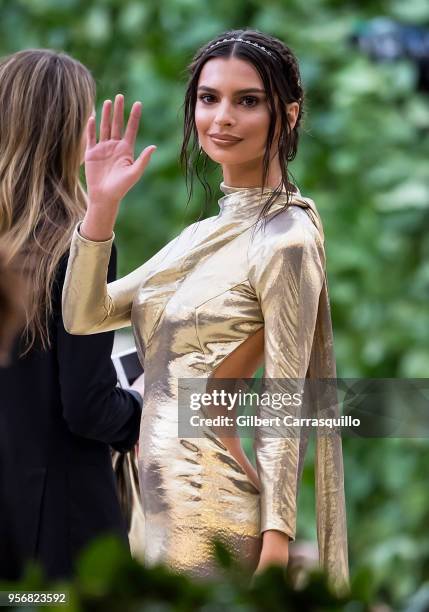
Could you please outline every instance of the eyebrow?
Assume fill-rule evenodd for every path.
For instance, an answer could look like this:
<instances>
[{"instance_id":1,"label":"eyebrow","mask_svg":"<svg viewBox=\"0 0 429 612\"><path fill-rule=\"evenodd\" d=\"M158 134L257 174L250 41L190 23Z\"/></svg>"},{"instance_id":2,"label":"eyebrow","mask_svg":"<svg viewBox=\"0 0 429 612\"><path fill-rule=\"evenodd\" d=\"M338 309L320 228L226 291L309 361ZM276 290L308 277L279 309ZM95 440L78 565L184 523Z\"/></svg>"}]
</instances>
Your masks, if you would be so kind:
<instances>
[{"instance_id":1,"label":"eyebrow","mask_svg":"<svg viewBox=\"0 0 429 612\"><path fill-rule=\"evenodd\" d=\"M265 93L265 89L255 88L249 88L245 89L239 90L233 93L239 94L252 93ZM202 90L207 91L213 93L220 93L216 89L203 85L198 87L198 90Z\"/></svg>"}]
</instances>

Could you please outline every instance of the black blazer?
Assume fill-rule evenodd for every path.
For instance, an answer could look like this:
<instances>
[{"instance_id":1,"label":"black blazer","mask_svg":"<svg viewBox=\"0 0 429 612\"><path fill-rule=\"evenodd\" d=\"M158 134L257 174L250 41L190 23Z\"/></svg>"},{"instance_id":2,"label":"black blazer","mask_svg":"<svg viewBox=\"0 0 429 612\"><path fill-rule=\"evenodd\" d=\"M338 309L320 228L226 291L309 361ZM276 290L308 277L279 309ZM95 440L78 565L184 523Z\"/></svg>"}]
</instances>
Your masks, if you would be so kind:
<instances>
[{"instance_id":1,"label":"black blazer","mask_svg":"<svg viewBox=\"0 0 429 612\"><path fill-rule=\"evenodd\" d=\"M67 253L60 262L53 293L54 315L50 323L52 346L47 352L34 347L25 357L18 358L19 347L15 346L13 360L10 366L0 370L0 577L18 578L27 559L37 559L50 579L71 576L77 554L97 535L114 532L128 545L126 529L120 509L112 466L109 445L122 451L131 449L138 439L141 408L138 396L116 387L117 378L111 359L114 332L85 336L72 336L64 330L61 311L61 294L68 257ZM109 266L108 280L114 280L116 272L116 252L114 248Z\"/></svg>"}]
</instances>

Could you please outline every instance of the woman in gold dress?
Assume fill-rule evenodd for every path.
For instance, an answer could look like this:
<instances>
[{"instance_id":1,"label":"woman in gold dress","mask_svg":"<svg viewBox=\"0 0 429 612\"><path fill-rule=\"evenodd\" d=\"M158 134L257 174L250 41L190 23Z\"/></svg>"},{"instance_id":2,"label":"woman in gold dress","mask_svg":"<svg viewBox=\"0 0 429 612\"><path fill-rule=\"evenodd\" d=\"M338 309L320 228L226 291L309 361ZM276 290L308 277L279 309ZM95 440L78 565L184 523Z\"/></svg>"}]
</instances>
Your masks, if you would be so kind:
<instances>
[{"instance_id":1,"label":"woman in gold dress","mask_svg":"<svg viewBox=\"0 0 429 612\"><path fill-rule=\"evenodd\" d=\"M140 359L145 369L145 393L139 445L140 484L145 515L145 562L166 562L172 569L200 577L216 573L212 542L214 536L226 544L241 562L257 573L272 563L287 565L289 541L295 540L297 492L307 440L301 436L265 436L257 429L255 435L256 470L247 459L237 439L221 439L216 436L186 438L178 436L178 381L190 378L249 378L263 361L265 379L335 378L322 225L313 201L305 197L288 178L287 164L296 154L304 97L296 58L284 42L254 30L228 31L199 49L191 64L185 100L184 140L181 157L189 173L203 154L221 166L223 174L218 215L193 223L133 273L106 285L106 272L120 200L142 175L156 147L150 145L134 162L133 151L142 105L135 102L123 136L123 96L116 96L112 112L112 102L104 102L97 144L94 118L89 120L86 168L89 202L85 219L75 230L63 294L63 315L66 328L74 334L91 334L132 325ZM316 435L316 470L317 526L320 562L336 587L348 585L347 541L341 436ZM335 416L336 406L321 407L316 397L312 411Z\"/></svg>"}]
</instances>

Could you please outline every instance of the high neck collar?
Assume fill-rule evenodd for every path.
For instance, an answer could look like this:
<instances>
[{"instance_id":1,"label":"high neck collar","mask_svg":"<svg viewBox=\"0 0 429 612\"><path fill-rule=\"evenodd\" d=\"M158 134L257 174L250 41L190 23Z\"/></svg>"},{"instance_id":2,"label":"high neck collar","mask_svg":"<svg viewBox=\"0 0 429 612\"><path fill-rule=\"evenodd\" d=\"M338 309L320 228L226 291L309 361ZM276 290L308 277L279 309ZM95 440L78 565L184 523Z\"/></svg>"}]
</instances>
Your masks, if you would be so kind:
<instances>
[{"instance_id":1,"label":"high neck collar","mask_svg":"<svg viewBox=\"0 0 429 612\"><path fill-rule=\"evenodd\" d=\"M219 209L219 216L229 215L233 214L247 218L259 213L274 190L266 187L261 195L261 187L237 187L227 185L222 181L220 184L220 189L225 195L218 200ZM286 200L286 190L284 187L281 194L273 205L272 210L284 205ZM296 191L291 193L292 197L301 197L299 189L294 185Z\"/></svg>"}]
</instances>

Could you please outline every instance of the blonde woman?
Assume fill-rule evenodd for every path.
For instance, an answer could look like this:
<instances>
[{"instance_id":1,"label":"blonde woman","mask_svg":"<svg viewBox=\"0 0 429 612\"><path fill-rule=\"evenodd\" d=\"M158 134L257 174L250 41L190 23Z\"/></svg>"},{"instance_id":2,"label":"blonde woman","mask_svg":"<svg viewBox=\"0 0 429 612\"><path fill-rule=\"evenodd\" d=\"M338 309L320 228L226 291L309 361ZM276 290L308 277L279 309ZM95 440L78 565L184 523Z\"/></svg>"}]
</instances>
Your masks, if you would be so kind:
<instances>
[{"instance_id":1,"label":"blonde woman","mask_svg":"<svg viewBox=\"0 0 429 612\"><path fill-rule=\"evenodd\" d=\"M290 541L295 539L297 491L306 444L295 435L265 436L260 427L256 431L256 469L246 458L240 444L220 439L214 432L197 438L178 436L178 386L181 379L250 378L263 360L266 379L335 378L330 314L326 283L322 223L312 199L303 197L289 178L287 164L296 154L304 97L297 59L287 45L270 35L251 30L224 32L198 50L191 64L185 96L185 118L182 154L187 172L194 169L201 155L218 164L223 174L218 214L192 225L139 268L117 282L106 284L106 270L120 201L144 171L155 147L149 145L134 162L133 149L142 105L135 103L123 136L123 96L116 96L114 107L106 100L101 118L100 141L96 141L94 117L89 121L86 160L89 205L83 223L75 229L63 295L65 325L72 333L91 334L132 324L146 376L139 449L140 480L146 521L145 562L163 561L177 571L205 577L217 572L211 538L219 538L243 564L258 572L271 564L287 565ZM317 515L320 562L336 585L346 585L348 578L347 543L341 439L338 435L317 437Z\"/></svg>"},{"instance_id":2,"label":"blonde woman","mask_svg":"<svg viewBox=\"0 0 429 612\"><path fill-rule=\"evenodd\" d=\"M85 147L85 127L94 107L95 85L90 72L79 62L65 54L47 50L25 50L0 59L0 234L7 253L7 259L29 282L25 329L15 344L9 366L0 369L0 467L2 529L7 528L9 551L0 546L0 569L7 568L8 577L18 577L29 558L39 561L49 578L67 577L72 573L77 554L97 535L114 532L127 543L127 535L116 492L109 445L121 450L131 449L137 440L141 411L141 397L137 391L129 392L116 388L116 374L110 358L113 340L112 334L78 338L68 334L62 325L61 292L73 229L86 210L86 196L79 181L79 171ZM115 279L115 255L107 264L109 279Z\"/></svg>"}]
</instances>

